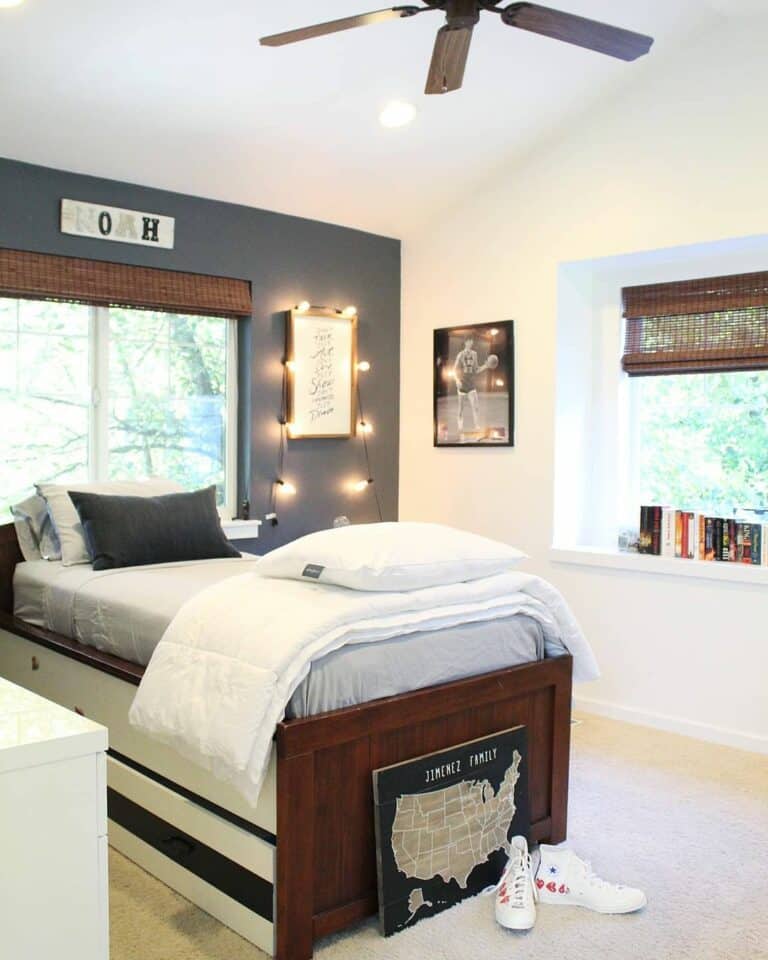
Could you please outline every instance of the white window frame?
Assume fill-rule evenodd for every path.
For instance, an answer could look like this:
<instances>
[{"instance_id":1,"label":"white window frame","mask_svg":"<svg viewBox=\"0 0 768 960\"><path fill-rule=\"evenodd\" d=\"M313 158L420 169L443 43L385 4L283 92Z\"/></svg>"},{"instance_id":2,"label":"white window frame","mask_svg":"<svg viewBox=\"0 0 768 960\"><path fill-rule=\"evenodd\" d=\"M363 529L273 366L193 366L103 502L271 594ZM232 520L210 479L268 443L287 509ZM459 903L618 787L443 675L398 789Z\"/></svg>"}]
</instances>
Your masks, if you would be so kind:
<instances>
[{"instance_id":1,"label":"white window frame","mask_svg":"<svg viewBox=\"0 0 768 960\"><path fill-rule=\"evenodd\" d=\"M239 436L238 432L239 406L238 330L239 325L236 319L230 317L227 321L226 334L227 353L226 364L226 466L225 470L226 484L224 504L218 509L223 520L235 519L238 515L237 505Z\"/></svg>"}]
</instances>

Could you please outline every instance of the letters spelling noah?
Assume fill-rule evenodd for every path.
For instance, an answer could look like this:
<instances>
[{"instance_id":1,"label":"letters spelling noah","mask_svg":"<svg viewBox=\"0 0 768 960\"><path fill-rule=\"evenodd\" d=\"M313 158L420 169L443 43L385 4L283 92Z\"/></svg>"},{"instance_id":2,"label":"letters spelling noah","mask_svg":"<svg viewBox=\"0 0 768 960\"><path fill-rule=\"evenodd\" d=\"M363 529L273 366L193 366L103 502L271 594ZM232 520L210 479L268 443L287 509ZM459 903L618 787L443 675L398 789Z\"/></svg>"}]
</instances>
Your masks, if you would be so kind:
<instances>
[{"instance_id":1,"label":"letters spelling noah","mask_svg":"<svg viewBox=\"0 0 768 960\"><path fill-rule=\"evenodd\" d=\"M445 778L453 776L462 772L462 758L451 762L432 767L425 770L425 784L436 783ZM465 758L467 767L472 769L496 759L498 748L494 747L479 752L471 753Z\"/></svg>"},{"instance_id":2,"label":"letters spelling noah","mask_svg":"<svg viewBox=\"0 0 768 960\"><path fill-rule=\"evenodd\" d=\"M107 210L101 211L97 217L95 208L76 207L76 229L80 232L88 233L105 237L115 236L126 240L142 240L155 243L159 243L159 218L146 215L140 215L124 212L119 213L116 218Z\"/></svg>"}]
</instances>

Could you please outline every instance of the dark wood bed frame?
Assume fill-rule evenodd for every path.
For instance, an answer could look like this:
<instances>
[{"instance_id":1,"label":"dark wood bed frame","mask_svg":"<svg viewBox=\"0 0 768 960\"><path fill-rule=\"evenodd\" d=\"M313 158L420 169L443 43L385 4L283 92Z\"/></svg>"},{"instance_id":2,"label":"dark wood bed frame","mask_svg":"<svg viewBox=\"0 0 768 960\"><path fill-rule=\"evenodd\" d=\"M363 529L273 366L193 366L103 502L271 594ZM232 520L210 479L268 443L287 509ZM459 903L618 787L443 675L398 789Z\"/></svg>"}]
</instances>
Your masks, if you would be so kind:
<instances>
[{"instance_id":1,"label":"dark wood bed frame","mask_svg":"<svg viewBox=\"0 0 768 960\"><path fill-rule=\"evenodd\" d=\"M566 838L570 732L572 658L564 656L498 671L307 718L281 722L277 728L277 801L276 954L279 960L307 960L312 957L314 941L370 915L377 911L376 871L371 772L375 769L522 724L527 726L529 751L530 840L557 843ZM13 525L0 525L0 627L138 686L144 668L13 618L12 578L16 564L22 560Z\"/></svg>"}]
</instances>

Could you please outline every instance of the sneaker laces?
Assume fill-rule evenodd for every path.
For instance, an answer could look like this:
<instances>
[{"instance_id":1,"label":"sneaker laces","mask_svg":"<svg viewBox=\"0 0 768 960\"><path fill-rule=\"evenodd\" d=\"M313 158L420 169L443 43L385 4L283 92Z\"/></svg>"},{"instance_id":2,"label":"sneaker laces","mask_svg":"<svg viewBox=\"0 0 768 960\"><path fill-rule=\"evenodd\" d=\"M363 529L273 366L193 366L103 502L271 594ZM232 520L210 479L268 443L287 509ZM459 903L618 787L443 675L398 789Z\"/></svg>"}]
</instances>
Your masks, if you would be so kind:
<instances>
[{"instance_id":1,"label":"sneaker laces","mask_svg":"<svg viewBox=\"0 0 768 960\"><path fill-rule=\"evenodd\" d=\"M533 878L531 855L518 851L510 858L500 879L495 885L487 887L482 891L483 895L496 894L506 883L508 895L513 906L523 908L526 886L530 886L534 901L538 902L538 895Z\"/></svg>"}]
</instances>

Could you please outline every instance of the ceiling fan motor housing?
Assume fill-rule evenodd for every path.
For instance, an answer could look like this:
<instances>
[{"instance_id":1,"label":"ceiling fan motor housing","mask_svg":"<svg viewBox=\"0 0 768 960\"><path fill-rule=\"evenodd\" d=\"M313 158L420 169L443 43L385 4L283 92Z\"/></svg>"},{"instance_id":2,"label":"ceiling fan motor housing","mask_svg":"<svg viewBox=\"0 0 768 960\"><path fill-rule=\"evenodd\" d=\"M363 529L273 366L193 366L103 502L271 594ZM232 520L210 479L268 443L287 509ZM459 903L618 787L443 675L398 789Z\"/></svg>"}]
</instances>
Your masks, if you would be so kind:
<instances>
[{"instance_id":1,"label":"ceiling fan motor housing","mask_svg":"<svg viewBox=\"0 0 768 960\"><path fill-rule=\"evenodd\" d=\"M445 5L446 15L446 21L449 28L454 29L465 29L474 27L478 23L480 16L480 7L476 0L447 0Z\"/></svg>"}]
</instances>

